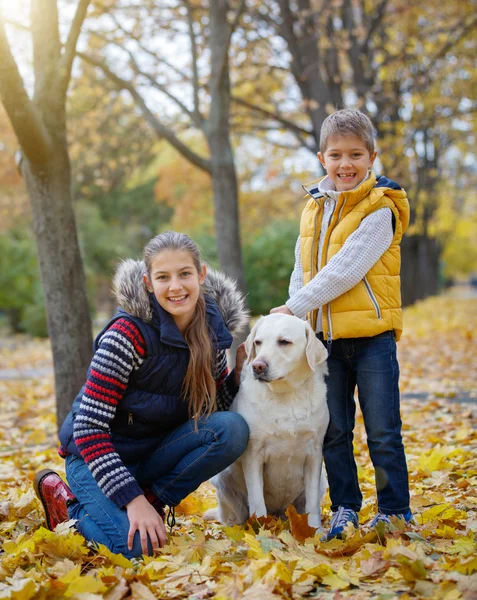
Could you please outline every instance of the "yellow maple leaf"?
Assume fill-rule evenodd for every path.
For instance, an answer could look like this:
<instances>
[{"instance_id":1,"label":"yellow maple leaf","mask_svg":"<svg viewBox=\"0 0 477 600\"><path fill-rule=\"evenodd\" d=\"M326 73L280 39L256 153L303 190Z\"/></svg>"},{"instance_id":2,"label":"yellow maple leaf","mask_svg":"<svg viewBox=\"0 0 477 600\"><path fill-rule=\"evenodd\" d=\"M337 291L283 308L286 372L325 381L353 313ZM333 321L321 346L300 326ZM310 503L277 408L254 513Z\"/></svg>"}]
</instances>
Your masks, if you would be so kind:
<instances>
[{"instance_id":1,"label":"yellow maple leaf","mask_svg":"<svg viewBox=\"0 0 477 600\"><path fill-rule=\"evenodd\" d=\"M322 584L329 586L332 590L345 589L350 586L350 582L342 578L335 573L333 573L322 578Z\"/></svg>"},{"instance_id":2,"label":"yellow maple leaf","mask_svg":"<svg viewBox=\"0 0 477 600\"><path fill-rule=\"evenodd\" d=\"M67 589L64 593L65 597L71 597L77 594L87 593L92 594L101 594L107 590L107 586L101 581L89 575L77 577L70 582Z\"/></svg>"},{"instance_id":3,"label":"yellow maple leaf","mask_svg":"<svg viewBox=\"0 0 477 600\"><path fill-rule=\"evenodd\" d=\"M125 568L133 568L133 563L128 559L124 556L120 554L116 554L110 551L107 547L102 544L98 544L98 550L100 554L109 560L113 564Z\"/></svg>"}]
</instances>

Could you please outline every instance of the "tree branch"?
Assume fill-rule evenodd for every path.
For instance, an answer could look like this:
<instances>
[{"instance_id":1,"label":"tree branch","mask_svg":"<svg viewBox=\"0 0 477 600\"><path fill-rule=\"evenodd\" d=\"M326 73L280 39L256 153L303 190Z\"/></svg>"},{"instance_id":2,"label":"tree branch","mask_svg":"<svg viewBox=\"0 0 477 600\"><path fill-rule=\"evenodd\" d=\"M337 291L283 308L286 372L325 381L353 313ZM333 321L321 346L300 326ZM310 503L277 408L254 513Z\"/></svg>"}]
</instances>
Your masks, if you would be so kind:
<instances>
[{"instance_id":1,"label":"tree branch","mask_svg":"<svg viewBox=\"0 0 477 600\"><path fill-rule=\"evenodd\" d=\"M183 102L166 89L168 88L161 84L151 75L141 70L138 65L132 53L125 48L123 48L129 55L131 64L135 73L147 79L153 87L163 93L177 105L183 113L187 115L200 129L203 125L203 120L195 112L191 112Z\"/></svg>"},{"instance_id":2,"label":"tree branch","mask_svg":"<svg viewBox=\"0 0 477 600\"><path fill-rule=\"evenodd\" d=\"M12 54L5 31L2 15L0 13L0 97L8 115L22 150L27 158L32 164L39 165L46 163L50 156L50 139L42 123L37 110L27 93L16 63Z\"/></svg>"},{"instance_id":3,"label":"tree branch","mask_svg":"<svg viewBox=\"0 0 477 600\"><path fill-rule=\"evenodd\" d=\"M241 0L239 7L237 9L233 23L229 26L229 30L228 34L227 39L223 47L223 54L220 61L220 66L216 73L216 80L217 82L221 80L223 76L223 72L225 68L228 63L228 56L231 40L234 32L237 27L246 5L246 0Z\"/></svg>"},{"instance_id":4,"label":"tree branch","mask_svg":"<svg viewBox=\"0 0 477 600\"><path fill-rule=\"evenodd\" d=\"M374 33L381 23L384 16L385 10L389 0L382 0L376 11L375 16L371 20L370 25L368 29L366 39L362 45L362 53L368 54L369 47L372 37Z\"/></svg>"},{"instance_id":5,"label":"tree branch","mask_svg":"<svg viewBox=\"0 0 477 600\"><path fill-rule=\"evenodd\" d=\"M69 84L71 76L72 66L76 53L76 48L78 40L87 12L91 0L79 0L74 18L72 22L64 49L63 56L61 60L62 74L62 85L65 95Z\"/></svg>"},{"instance_id":6,"label":"tree branch","mask_svg":"<svg viewBox=\"0 0 477 600\"><path fill-rule=\"evenodd\" d=\"M40 109L45 105L51 106L52 91L58 84L60 75L58 71L61 54L61 43L59 31L57 1L31 0L31 26L33 46L33 57L35 77L35 89L34 98ZM54 94L59 103L64 105L64 99Z\"/></svg>"},{"instance_id":7,"label":"tree branch","mask_svg":"<svg viewBox=\"0 0 477 600\"><path fill-rule=\"evenodd\" d=\"M121 32L126 35L135 42L141 51L152 57L155 61L163 64L172 70L184 80L189 80L189 77L181 70L163 58L158 56L157 53L145 47L141 42L141 38L126 30L117 20L115 14L109 14L110 17L116 25ZM113 43L119 46L119 44L108 39L108 43ZM96 31L94 35L99 35Z\"/></svg>"},{"instance_id":8,"label":"tree branch","mask_svg":"<svg viewBox=\"0 0 477 600\"><path fill-rule=\"evenodd\" d=\"M281 116L280 114L269 111L259 106L253 104L241 98L235 96L231 96L231 100L254 111L259 113L282 124L286 128L292 131L301 135L313 135L313 131L303 128Z\"/></svg>"},{"instance_id":9,"label":"tree branch","mask_svg":"<svg viewBox=\"0 0 477 600\"><path fill-rule=\"evenodd\" d=\"M198 64L197 66L198 56L196 39L193 27L193 20L192 9L189 0L182 0L187 10L189 34L191 44L192 66L193 93L194 97L194 111L198 119L202 121L202 117L199 108L199 87Z\"/></svg>"},{"instance_id":10,"label":"tree branch","mask_svg":"<svg viewBox=\"0 0 477 600\"><path fill-rule=\"evenodd\" d=\"M166 139L180 154L190 162L199 168L209 173L211 172L211 167L210 160L204 158L196 153L180 140L171 129L162 123L151 111L147 106L144 100L131 82L121 78L112 71L103 61L94 58L81 52L77 52L78 56L87 63L101 69L104 74L120 89L123 89L128 91L148 122L155 132L158 137Z\"/></svg>"},{"instance_id":11,"label":"tree branch","mask_svg":"<svg viewBox=\"0 0 477 600\"><path fill-rule=\"evenodd\" d=\"M450 50L472 30L477 24L477 15L470 22L466 24L460 32L454 37L448 40L442 47L434 56L431 61L430 65L426 66L426 72L429 73L435 65L438 60L446 55L449 50Z\"/></svg>"}]
</instances>

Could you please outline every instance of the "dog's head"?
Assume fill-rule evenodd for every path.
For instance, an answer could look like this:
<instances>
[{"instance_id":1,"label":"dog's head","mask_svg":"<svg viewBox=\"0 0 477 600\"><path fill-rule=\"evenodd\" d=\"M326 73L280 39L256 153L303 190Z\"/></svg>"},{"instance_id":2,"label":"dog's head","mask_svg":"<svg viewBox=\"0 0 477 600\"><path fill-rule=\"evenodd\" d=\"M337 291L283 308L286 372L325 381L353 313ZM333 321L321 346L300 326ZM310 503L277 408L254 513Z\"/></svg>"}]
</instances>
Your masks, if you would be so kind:
<instances>
[{"instance_id":1,"label":"dog's head","mask_svg":"<svg viewBox=\"0 0 477 600\"><path fill-rule=\"evenodd\" d=\"M325 347L316 337L310 325L297 317L283 314L276 313L261 318L254 326L245 343L247 362L251 367L254 378L267 383L278 381L287 381L291 386L298 385L305 379L310 376L310 371L315 371L316 367L327 360L327 353Z\"/></svg>"}]
</instances>

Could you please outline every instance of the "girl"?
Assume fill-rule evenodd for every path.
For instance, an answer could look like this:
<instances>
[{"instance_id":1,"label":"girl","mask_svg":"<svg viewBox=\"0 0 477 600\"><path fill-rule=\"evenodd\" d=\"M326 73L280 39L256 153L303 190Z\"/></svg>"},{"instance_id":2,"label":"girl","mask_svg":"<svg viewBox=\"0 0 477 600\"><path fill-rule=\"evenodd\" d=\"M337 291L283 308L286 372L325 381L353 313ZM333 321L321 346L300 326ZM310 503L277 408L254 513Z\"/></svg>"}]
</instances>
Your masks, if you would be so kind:
<instances>
[{"instance_id":1,"label":"girl","mask_svg":"<svg viewBox=\"0 0 477 600\"><path fill-rule=\"evenodd\" d=\"M227 467L243 453L248 439L248 428L241 415L227 411L237 393L244 356L243 348L239 348L235 370L227 376L226 350L233 343L230 330L237 331L247 322L243 299L230 280L215 272L208 272L201 262L197 246L187 235L166 231L152 239L144 249L144 262L128 260L119 265L114 281L114 289L119 305L118 312L97 337L87 379L60 431L60 455L65 458L68 487L53 470L42 471L35 477L35 489L44 507L49 529L69 518L77 520L76 526L86 539L106 545L112 551L132 558L149 553L166 543L164 506L174 507L203 482Z\"/></svg>"}]
</instances>

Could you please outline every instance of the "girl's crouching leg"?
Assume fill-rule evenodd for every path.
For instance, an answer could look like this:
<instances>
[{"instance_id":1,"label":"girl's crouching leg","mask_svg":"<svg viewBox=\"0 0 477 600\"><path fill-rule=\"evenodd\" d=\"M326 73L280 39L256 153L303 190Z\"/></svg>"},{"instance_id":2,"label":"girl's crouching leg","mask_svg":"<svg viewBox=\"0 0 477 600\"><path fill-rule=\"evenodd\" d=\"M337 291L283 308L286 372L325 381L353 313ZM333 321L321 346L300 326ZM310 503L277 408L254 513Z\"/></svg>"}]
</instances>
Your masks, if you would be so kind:
<instances>
[{"instance_id":1,"label":"girl's crouching leg","mask_svg":"<svg viewBox=\"0 0 477 600\"><path fill-rule=\"evenodd\" d=\"M213 413L206 422L206 427L213 430L216 438L216 442L218 446L218 450L215 454L217 461L221 463L221 468L218 470L223 470L239 458L245 450L248 442L249 434L249 429L247 424L243 417L237 413L224 411L222 412Z\"/></svg>"},{"instance_id":2,"label":"girl's crouching leg","mask_svg":"<svg viewBox=\"0 0 477 600\"><path fill-rule=\"evenodd\" d=\"M71 503L68 508L69 518L76 520L75 528L89 541L106 546L111 552L123 555L128 558L138 557L142 556L139 534L135 534L132 551L128 549L127 543L129 528L129 522L126 510L120 508L108 498L100 489L84 461L80 457L68 456L66 463L66 473L68 481L77 501ZM149 542L149 553L152 554L152 547Z\"/></svg>"}]
</instances>

